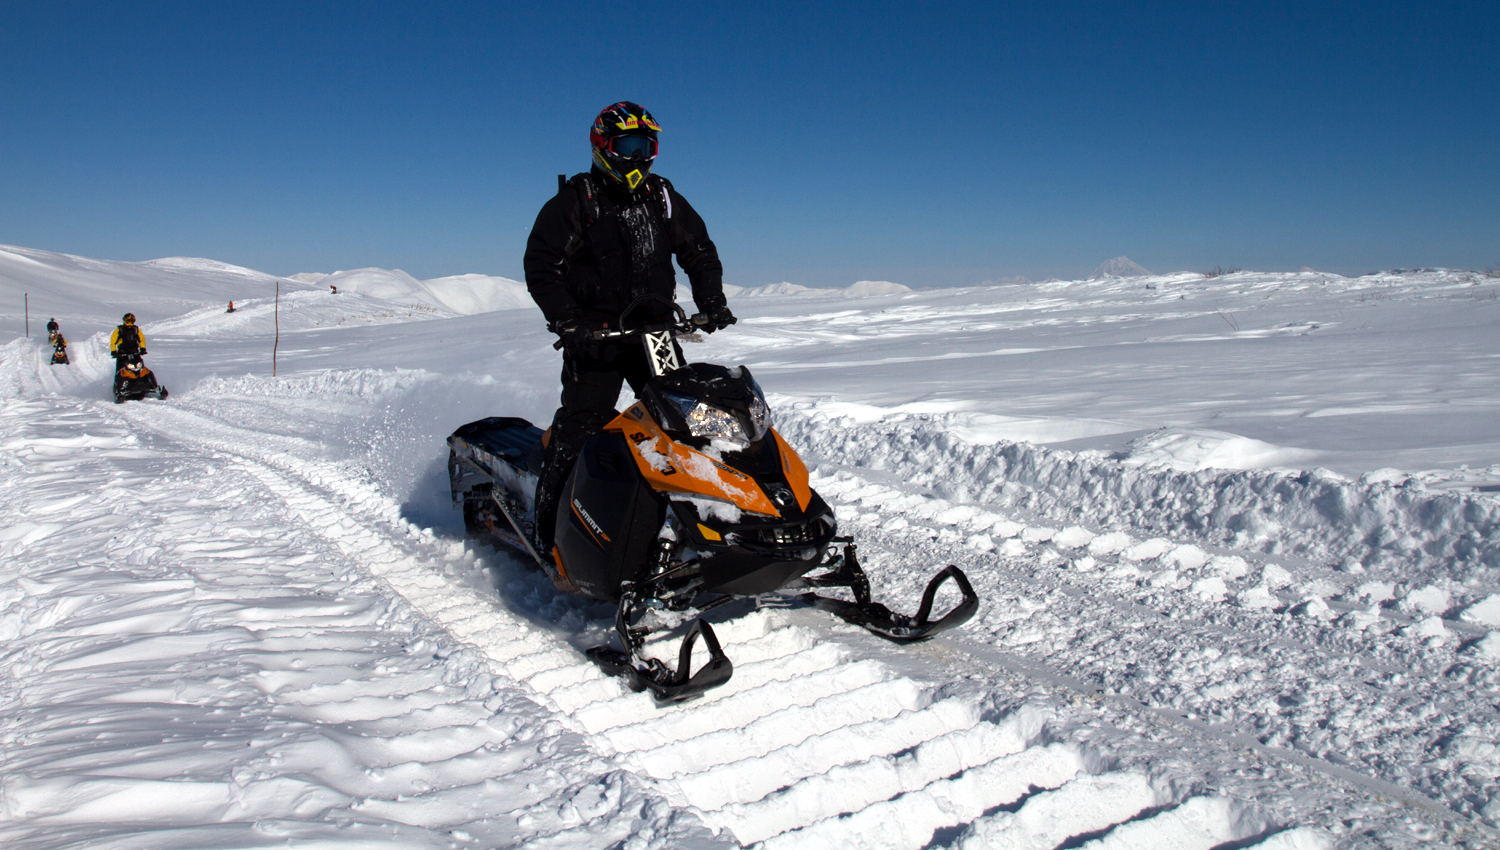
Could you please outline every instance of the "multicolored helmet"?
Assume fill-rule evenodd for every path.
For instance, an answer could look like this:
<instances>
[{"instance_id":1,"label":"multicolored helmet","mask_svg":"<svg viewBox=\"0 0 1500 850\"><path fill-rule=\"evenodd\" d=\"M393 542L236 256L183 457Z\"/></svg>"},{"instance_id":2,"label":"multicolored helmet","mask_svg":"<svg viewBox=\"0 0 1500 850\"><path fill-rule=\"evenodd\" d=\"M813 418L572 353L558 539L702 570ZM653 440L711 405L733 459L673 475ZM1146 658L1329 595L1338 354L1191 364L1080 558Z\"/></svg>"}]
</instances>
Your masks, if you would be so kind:
<instances>
[{"instance_id":1,"label":"multicolored helmet","mask_svg":"<svg viewBox=\"0 0 1500 850\"><path fill-rule=\"evenodd\" d=\"M648 111L636 104L622 101L605 108L593 123L590 133L593 160L596 167L610 179L633 193L645 183L657 153L657 139L660 127Z\"/></svg>"},{"instance_id":2,"label":"multicolored helmet","mask_svg":"<svg viewBox=\"0 0 1500 850\"><path fill-rule=\"evenodd\" d=\"M127 313L123 315L122 320L125 325L132 325L136 322L136 318L133 313Z\"/></svg>"}]
</instances>

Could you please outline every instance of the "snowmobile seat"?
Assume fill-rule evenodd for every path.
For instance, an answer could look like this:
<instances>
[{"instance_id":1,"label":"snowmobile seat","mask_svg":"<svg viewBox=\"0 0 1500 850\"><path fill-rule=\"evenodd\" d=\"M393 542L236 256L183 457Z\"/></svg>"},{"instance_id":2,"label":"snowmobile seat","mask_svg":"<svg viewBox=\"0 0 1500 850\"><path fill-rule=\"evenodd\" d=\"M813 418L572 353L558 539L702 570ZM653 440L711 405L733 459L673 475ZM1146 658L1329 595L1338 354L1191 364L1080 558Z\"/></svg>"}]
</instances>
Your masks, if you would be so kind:
<instances>
[{"instance_id":1,"label":"snowmobile seat","mask_svg":"<svg viewBox=\"0 0 1500 850\"><path fill-rule=\"evenodd\" d=\"M453 433L467 442L481 447L492 455L504 458L513 465L520 467L535 447L541 443L542 431L525 419L517 417L489 417L463 425Z\"/></svg>"}]
</instances>

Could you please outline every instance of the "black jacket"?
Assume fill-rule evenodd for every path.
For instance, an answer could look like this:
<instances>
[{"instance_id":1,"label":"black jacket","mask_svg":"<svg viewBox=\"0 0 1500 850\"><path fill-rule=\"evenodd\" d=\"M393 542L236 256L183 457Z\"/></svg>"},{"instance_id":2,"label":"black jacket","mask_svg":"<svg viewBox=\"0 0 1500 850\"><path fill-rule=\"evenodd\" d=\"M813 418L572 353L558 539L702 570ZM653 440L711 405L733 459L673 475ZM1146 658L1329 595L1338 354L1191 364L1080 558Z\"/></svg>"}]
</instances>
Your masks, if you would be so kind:
<instances>
[{"instance_id":1,"label":"black jacket","mask_svg":"<svg viewBox=\"0 0 1500 850\"><path fill-rule=\"evenodd\" d=\"M640 294L657 294L673 300L676 284L672 255L688 275L694 300L700 309L723 299L722 265L702 219L665 178L650 175L645 190L632 196L609 189L597 173L575 175L539 212L529 238L523 263L528 290L550 324L575 319L616 325L621 312ZM632 317L645 320L663 315L666 309L658 305Z\"/></svg>"}]
</instances>

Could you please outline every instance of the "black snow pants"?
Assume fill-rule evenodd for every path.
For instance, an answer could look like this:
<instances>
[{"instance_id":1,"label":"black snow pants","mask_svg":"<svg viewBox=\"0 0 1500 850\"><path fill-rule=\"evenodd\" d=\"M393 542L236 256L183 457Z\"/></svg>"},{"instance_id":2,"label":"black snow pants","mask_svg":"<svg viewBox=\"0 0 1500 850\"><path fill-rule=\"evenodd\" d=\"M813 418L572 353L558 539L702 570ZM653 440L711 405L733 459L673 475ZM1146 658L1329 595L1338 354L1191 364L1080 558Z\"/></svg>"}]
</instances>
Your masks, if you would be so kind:
<instances>
[{"instance_id":1,"label":"black snow pants","mask_svg":"<svg viewBox=\"0 0 1500 850\"><path fill-rule=\"evenodd\" d=\"M619 344L606 344L599 353L579 354L565 351L562 381L561 405L554 414L549 441L544 453L543 470L538 480L535 500L536 536L543 552L550 551L562 488L585 441L604 427L616 414L615 404L626 381L637 396L651 376L649 363L640 341L629 340Z\"/></svg>"}]
</instances>

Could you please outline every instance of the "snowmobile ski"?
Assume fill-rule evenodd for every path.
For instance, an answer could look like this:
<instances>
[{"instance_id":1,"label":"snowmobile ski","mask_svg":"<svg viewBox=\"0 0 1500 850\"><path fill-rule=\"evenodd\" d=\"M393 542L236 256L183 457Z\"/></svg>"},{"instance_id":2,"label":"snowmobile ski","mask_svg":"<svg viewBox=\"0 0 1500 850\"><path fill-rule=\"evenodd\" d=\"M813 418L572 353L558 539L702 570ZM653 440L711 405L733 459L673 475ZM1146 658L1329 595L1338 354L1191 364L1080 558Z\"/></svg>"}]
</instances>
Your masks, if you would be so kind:
<instances>
[{"instance_id":1,"label":"snowmobile ski","mask_svg":"<svg viewBox=\"0 0 1500 850\"><path fill-rule=\"evenodd\" d=\"M857 561L856 547L851 538L839 538L845 545L838 567L825 575L805 577L794 584L809 587L846 587L856 598L851 602L810 593L801 594L798 598L816 608L832 613L850 623L898 643L922 641L967 622L977 612L978 598L965 574L955 565L949 565L930 580L924 592L917 613L914 617L893 612L883 604L873 601L868 578ZM936 620L929 619L938 589L950 579L956 584L962 598L949 612Z\"/></svg>"}]
</instances>

